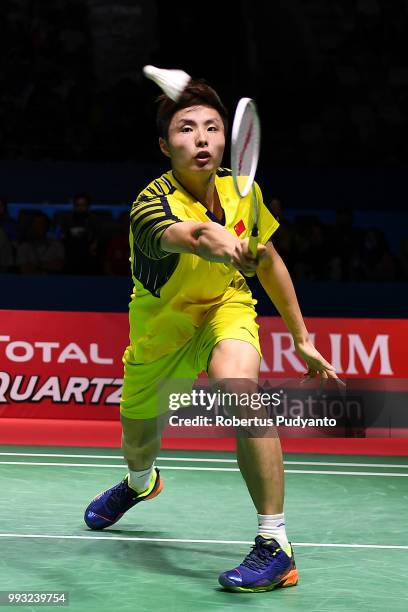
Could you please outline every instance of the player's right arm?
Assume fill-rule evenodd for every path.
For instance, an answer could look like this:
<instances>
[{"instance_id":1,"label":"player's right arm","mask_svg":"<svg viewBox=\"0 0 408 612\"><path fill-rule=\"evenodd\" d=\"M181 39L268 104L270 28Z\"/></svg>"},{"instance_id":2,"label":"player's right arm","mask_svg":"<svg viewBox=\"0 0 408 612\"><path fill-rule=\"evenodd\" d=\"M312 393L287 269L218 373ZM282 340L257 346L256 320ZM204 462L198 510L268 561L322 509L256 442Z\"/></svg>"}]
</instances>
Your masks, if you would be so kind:
<instances>
[{"instance_id":1,"label":"player's right arm","mask_svg":"<svg viewBox=\"0 0 408 612\"><path fill-rule=\"evenodd\" d=\"M242 240L235 237L222 226L214 222L201 223L192 221L183 221L172 225L163 232L160 241L160 248L170 253L189 253L194 254L208 261L222 263L233 266L237 269L246 273L255 271L257 266L257 260L253 258L248 248L248 239ZM266 247L259 246L261 250Z\"/></svg>"}]
</instances>

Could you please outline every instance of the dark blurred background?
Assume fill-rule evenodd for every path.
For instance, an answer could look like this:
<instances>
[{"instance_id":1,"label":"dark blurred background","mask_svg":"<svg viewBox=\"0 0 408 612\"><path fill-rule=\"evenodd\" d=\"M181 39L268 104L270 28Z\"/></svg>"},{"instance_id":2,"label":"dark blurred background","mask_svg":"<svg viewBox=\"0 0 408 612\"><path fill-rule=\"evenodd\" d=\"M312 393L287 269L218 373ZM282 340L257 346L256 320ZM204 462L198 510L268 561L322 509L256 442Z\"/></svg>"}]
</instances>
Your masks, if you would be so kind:
<instances>
[{"instance_id":1,"label":"dark blurred background","mask_svg":"<svg viewBox=\"0 0 408 612\"><path fill-rule=\"evenodd\" d=\"M127 276L126 215L139 190L167 167L157 145L154 117L158 87L143 77L141 69L147 62L161 67L182 68L195 77L204 77L218 91L231 112L242 95L256 98L262 121L262 150L258 178L266 200L282 223L276 241L296 282L405 283L408 279L408 227L407 204L408 2L404 0L251 0L195 2L152 0L2 0L0 13L0 272L11 274L53 274Z\"/></svg>"},{"instance_id":2,"label":"dark blurred background","mask_svg":"<svg viewBox=\"0 0 408 612\"><path fill-rule=\"evenodd\" d=\"M2 0L0 20L1 70L1 158L6 159L97 160L129 160L145 163L160 161L160 155L153 136L154 108L152 101L159 91L142 77L141 68L146 63L182 68L194 76L206 78L218 90L230 108L243 94L255 97L260 107L264 132L263 164L325 166L401 166L407 162L408 10L405 0L245 0L226 2L208 0L202 5L183 0L174 3L162 0Z\"/></svg>"}]
</instances>

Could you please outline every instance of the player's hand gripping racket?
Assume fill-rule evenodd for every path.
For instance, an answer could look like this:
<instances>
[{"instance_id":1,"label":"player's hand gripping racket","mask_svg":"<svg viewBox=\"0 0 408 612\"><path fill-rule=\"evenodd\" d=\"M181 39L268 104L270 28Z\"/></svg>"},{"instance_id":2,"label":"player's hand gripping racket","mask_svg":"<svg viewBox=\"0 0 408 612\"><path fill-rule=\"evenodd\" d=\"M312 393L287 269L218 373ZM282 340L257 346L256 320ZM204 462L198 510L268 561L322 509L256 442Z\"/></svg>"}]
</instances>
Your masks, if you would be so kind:
<instances>
[{"instance_id":1,"label":"player's hand gripping racket","mask_svg":"<svg viewBox=\"0 0 408 612\"><path fill-rule=\"evenodd\" d=\"M244 198L251 190L252 194L251 200L252 204L253 220L252 231L249 240L249 248L252 255L256 257L257 253L258 237L258 205L256 192L254 182L259 156L260 144L260 122L256 107L254 100L247 98L241 98L237 106L232 127L231 158L231 163L232 175L236 191L240 198ZM246 276L252 276L256 273L251 273Z\"/></svg>"}]
</instances>

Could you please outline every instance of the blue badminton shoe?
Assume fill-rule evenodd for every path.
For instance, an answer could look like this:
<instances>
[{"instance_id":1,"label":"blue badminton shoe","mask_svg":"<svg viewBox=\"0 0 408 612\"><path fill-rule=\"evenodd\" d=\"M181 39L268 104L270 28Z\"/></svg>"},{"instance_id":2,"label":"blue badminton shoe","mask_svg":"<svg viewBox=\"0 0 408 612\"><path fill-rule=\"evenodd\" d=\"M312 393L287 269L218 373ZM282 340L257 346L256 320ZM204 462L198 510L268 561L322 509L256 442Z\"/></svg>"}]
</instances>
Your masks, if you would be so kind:
<instances>
[{"instance_id":1,"label":"blue badminton shoe","mask_svg":"<svg viewBox=\"0 0 408 612\"><path fill-rule=\"evenodd\" d=\"M155 467L156 477L154 481L146 491L138 493L128 485L128 475L118 484L101 493L94 498L85 510L84 519L88 527L94 530L100 530L110 526L117 522L123 515L128 510L140 502L149 500L155 497L162 491L163 485L163 481L161 480L159 470Z\"/></svg>"},{"instance_id":2,"label":"blue badminton shoe","mask_svg":"<svg viewBox=\"0 0 408 612\"><path fill-rule=\"evenodd\" d=\"M225 572L219 576L219 584L228 590L238 592L257 592L268 591L279 588L294 586L298 583L298 572L296 567L292 548L290 544L291 553L291 557L284 551L274 539L267 539L260 535L255 538L255 543L250 552L239 566L231 570Z\"/></svg>"}]
</instances>

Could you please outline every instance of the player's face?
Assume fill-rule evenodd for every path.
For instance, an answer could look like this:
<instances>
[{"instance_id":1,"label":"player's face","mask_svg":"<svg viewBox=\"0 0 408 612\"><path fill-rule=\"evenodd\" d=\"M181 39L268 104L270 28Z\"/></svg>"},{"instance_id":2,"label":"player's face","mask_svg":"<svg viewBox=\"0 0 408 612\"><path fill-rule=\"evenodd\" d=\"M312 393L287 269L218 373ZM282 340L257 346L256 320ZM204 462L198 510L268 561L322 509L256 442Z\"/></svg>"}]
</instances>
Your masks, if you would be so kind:
<instances>
[{"instance_id":1,"label":"player's face","mask_svg":"<svg viewBox=\"0 0 408 612\"><path fill-rule=\"evenodd\" d=\"M173 168L184 172L211 173L220 166L225 146L225 138L223 121L219 113L213 108L199 105L181 109L173 115L169 127L168 140L160 139L160 145L163 153L171 158Z\"/></svg>"}]
</instances>

